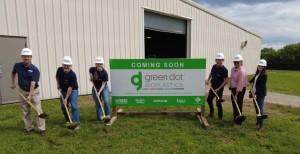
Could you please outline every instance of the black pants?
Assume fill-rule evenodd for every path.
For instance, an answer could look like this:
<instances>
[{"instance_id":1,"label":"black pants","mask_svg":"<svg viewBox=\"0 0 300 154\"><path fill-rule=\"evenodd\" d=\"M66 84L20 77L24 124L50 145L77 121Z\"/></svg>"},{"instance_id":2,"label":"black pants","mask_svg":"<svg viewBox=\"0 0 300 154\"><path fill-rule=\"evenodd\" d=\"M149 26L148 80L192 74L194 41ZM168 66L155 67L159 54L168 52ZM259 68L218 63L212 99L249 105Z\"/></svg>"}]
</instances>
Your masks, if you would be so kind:
<instances>
[{"instance_id":1,"label":"black pants","mask_svg":"<svg viewBox=\"0 0 300 154\"><path fill-rule=\"evenodd\" d=\"M209 91L209 93L207 99L208 104L210 109L210 113L214 113L213 99L215 98L215 94L213 92L211 88ZM222 102L218 101L216 101L216 105L218 109L218 117L221 118L223 117ZM223 94L223 92L224 88L220 89L217 93L217 95L220 97L218 98L222 98Z\"/></svg>"},{"instance_id":2,"label":"black pants","mask_svg":"<svg viewBox=\"0 0 300 154\"><path fill-rule=\"evenodd\" d=\"M246 89L246 87L244 87L241 93L240 91L239 94L237 96L237 103L241 113L242 114L243 105L243 101ZM235 104L233 96L231 94L231 98L233 109L233 116L235 120L237 118L235 117L239 115L239 114L236 104ZM235 96L236 92L236 88L232 88L231 91L234 96Z\"/></svg>"}]
</instances>

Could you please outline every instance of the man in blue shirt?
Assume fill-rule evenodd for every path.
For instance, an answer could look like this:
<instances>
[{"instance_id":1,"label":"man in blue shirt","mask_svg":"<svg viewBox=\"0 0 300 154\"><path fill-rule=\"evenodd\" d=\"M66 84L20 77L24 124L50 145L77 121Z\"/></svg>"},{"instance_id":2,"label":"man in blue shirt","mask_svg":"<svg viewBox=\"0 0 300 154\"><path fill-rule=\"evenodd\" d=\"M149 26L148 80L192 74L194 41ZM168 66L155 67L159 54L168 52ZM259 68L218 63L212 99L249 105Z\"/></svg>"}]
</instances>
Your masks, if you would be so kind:
<instances>
[{"instance_id":1,"label":"man in blue shirt","mask_svg":"<svg viewBox=\"0 0 300 154\"><path fill-rule=\"evenodd\" d=\"M206 81L207 86L211 81L211 86L217 94L219 98L222 98L223 94L224 86L227 84L228 80L228 72L227 68L223 65L224 59L224 54L222 53L218 53L215 58L216 64L214 64L212 68L208 78ZM215 96L211 88L210 90L207 98L208 106L209 104L210 112L209 117L214 117L214 111L213 100ZM220 100L217 100L216 104L218 109L218 118L222 119L223 118L223 114L222 105Z\"/></svg>"},{"instance_id":2,"label":"man in blue shirt","mask_svg":"<svg viewBox=\"0 0 300 154\"><path fill-rule=\"evenodd\" d=\"M31 63L32 57L32 52L29 48L25 48L21 50L21 54L23 61L23 62L16 63L13 68L11 78L12 79L11 88L14 89L16 88L15 81L16 74L18 74L18 78L19 92L26 97L27 100L31 102L34 105L38 112L42 113L41 103L39 95L38 83L40 75L39 69L34 65ZM28 134L34 131L34 126L33 126L30 113L31 107L24 99L20 97L21 106L22 106L23 117L26 129L26 134ZM45 120L41 118L39 118L37 114L36 116L37 126L38 126L40 135L44 135L45 133Z\"/></svg>"},{"instance_id":3,"label":"man in blue shirt","mask_svg":"<svg viewBox=\"0 0 300 154\"><path fill-rule=\"evenodd\" d=\"M69 103L71 104L72 114L72 121L76 122L78 124L75 130L78 130L80 127L79 111L77 106L78 88L77 78L75 73L74 72L71 68L72 64L72 60L70 56L66 56L63 58L62 67L57 68L56 78L57 84L57 88L60 89L62 94L64 98L60 98L61 105L61 109L64 115L66 121L69 122L69 118L65 107Z\"/></svg>"}]
</instances>

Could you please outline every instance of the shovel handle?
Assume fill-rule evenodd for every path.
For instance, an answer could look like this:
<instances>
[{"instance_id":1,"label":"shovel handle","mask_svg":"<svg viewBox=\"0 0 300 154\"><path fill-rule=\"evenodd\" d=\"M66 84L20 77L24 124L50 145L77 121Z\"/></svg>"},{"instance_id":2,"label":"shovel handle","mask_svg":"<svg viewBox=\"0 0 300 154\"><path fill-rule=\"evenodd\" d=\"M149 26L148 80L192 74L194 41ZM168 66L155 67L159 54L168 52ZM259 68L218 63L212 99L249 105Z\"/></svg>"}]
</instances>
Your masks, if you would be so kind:
<instances>
[{"instance_id":1,"label":"shovel handle","mask_svg":"<svg viewBox=\"0 0 300 154\"><path fill-rule=\"evenodd\" d=\"M73 123L71 118L70 115L69 111L66 105L66 103L65 105L63 101L64 106L68 116L70 123ZM62 94L61 90L58 91L60 91L60 95L63 100L64 100L64 98Z\"/></svg>"},{"instance_id":2,"label":"shovel handle","mask_svg":"<svg viewBox=\"0 0 300 154\"><path fill-rule=\"evenodd\" d=\"M242 116L241 112L240 111L239 107L236 100L235 101L235 97L232 92L231 94L234 100L236 106L238 110L240 116Z\"/></svg>"},{"instance_id":3,"label":"shovel handle","mask_svg":"<svg viewBox=\"0 0 300 154\"><path fill-rule=\"evenodd\" d=\"M40 114L39 112L32 103L26 99L24 95L20 93L16 88L15 90L21 98L29 104L38 114L39 116Z\"/></svg>"},{"instance_id":4,"label":"shovel handle","mask_svg":"<svg viewBox=\"0 0 300 154\"><path fill-rule=\"evenodd\" d=\"M101 107L103 115L105 116L103 117L106 117L105 110L104 112L103 106L99 97L97 96L98 101ZM98 92L96 88L94 83L92 82L94 81L91 81L93 85L93 88L96 94L96 96Z\"/></svg>"},{"instance_id":5,"label":"shovel handle","mask_svg":"<svg viewBox=\"0 0 300 154\"><path fill-rule=\"evenodd\" d=\"M217 98L218 101L219 99L219 97L213 88L210 86L210 88L213 92Z\"/></svg>"},{"instance_id":6,"label":"shovel handle","mask_svg":"<svg viewBox=\"0 0 300 154\"><path fill-rule=\"evenodd\" d=\"M258 115L256 116L262 116L260 112L260 109L257 102L255 98L253 97L253 100L258 110ZM253 96L254 96L254 94L252 90L252 86L250 90L250 91L252 95Z\"/></svg>"}]
</instances>

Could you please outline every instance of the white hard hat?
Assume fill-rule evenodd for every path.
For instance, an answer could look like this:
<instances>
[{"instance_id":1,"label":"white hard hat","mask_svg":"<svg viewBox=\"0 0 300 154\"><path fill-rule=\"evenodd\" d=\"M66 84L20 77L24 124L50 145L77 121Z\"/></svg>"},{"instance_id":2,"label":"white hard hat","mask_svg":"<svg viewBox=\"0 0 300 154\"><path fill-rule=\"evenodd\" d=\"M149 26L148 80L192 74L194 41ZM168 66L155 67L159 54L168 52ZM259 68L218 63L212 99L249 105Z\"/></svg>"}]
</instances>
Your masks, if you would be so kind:
<instances>
[{"instance_id":1,"label":"white hard hat","mask_svg":"<svg viewBox=\"0 0 300 154\"><path fill-rule=\"evenodd\" d=\"M234 61L242 61L243 59L241 55L239 54L237 54L234 58L233 62Z\"/></svg>"},{"instance_id":2,"label":"white hard hat","mask_svg":"<svg viewBox=\"0 0 300 154\"><path fill-rule=\"evenodd\" d=\"M65 56L64 55L62 64L67 65L72 65L72 61L71 57L67 56Z\"/></svg>"},{"instance_id":3,"label":"white hard hat","mask_svg":"<svg viewBox=\"0 0 300 154\"><path fill-rule=\"evenodd\" d=\"M267 66L267 64L266 60L262 59L261 59L257 65L262 66Z\"/></svg>"},{"instance_id":4,"label":"white hard hat","mask_svg":"<svg viewBox=\"0 0 300 154\"><path fill-rule=\"evenodd\" d=\"M218 53L215 58L216 59L224 59L224 54L222 53Z\"/></svg>"},{"instance_id":5,"label":"white hard hat","mask_svg":"<svg viewBox=\"0 0 300 154\"><path fill-rule=\"evenodd\" d=\"M101 57L96 57L95 61L96 65L98 63L99 64L103 64L104 62L103 58Z\"/></svg>"},{"instance_id":6,"label":"white hard hat","mask_svg":"<svg viewBox=\"0 0 300 154\"><path fill-rule=\"evenodd\" d=\"M32 55L32 53L31 49L27 48L23 48L21 51L21 55Z\"/></svg>"}]
</instances>

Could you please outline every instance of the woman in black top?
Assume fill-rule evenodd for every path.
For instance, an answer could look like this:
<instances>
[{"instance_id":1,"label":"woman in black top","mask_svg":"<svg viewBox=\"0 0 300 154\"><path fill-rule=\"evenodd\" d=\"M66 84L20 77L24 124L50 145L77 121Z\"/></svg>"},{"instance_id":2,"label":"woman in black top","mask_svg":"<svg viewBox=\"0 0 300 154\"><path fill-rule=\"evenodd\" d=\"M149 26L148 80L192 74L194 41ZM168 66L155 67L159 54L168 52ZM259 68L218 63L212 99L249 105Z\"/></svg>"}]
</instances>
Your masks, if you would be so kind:
<instances>
[{"instance_id":1,"label":"woman in black top","mask_svg":"<svg viewBox=\"0 0 300 154\"><path fill-rule=\"evenodd\" d=\"M260 110L260 112L263 116L264 112L264 102L267 91L266 85L267 81L267 75L266 70L267 62L263 59L261 59L257 65L258 65L257 68L255 75L249 82L254 84L253 85L252 90L253 94L253 98L256 99L257 102ZM257 119L257 123L259 126L259 131L263 131L264 121L264 119L258 117ZM258 112L258 110L256 106L255 105L256 111L257 114Z\"/></svg>"}]
</instances>

